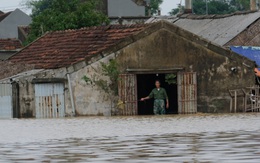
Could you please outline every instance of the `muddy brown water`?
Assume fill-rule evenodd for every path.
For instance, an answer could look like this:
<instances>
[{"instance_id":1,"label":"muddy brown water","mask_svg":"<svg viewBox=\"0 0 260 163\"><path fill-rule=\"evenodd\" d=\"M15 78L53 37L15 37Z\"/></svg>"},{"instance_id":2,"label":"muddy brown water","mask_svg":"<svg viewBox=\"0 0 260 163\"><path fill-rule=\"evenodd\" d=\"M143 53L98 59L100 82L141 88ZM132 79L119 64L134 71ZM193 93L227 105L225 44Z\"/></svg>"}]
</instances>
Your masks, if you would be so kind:
<instances>
[{"instance_id":1,"label":"muddy brown water","mask_svg":"<svg viewBox=\"0 0 260 163\"><path fill-rule=\"evenodd\" d=\"M0 120L0 162L8 163L9 162L21 163L34 162L82 162L138 162L142 163L173 162L232 162L236 163L241 162L260 162L260 114L222 114L220 115L189 115L183 116L179 115L167 116L127 117L92 117L76 118L54 119L22 119Z\"/></svg>"}]
</instances>

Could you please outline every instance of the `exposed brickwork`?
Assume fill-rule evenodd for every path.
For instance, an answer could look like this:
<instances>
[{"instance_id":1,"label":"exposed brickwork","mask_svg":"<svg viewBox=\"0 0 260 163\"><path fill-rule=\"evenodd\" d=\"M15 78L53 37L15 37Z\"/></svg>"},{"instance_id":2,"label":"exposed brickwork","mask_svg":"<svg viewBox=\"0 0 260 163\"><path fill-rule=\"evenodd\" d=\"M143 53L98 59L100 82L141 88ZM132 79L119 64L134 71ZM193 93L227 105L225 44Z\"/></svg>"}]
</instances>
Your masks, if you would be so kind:
<instances>
[{"instance_id":1,"label":"exposed brickwork","mask_svg":"<svg viewBox=\"0 0 260 163\"><path fill-rule=\"evenodd\" d=\"M123 39L127 37L144 29L147 25L112 25L110 26L106 26L85 28L77 30L71 30L52 32L48 33L44 36L33 43L14 56L8 60L15 63L34 64L38 69L44 68L45 69L53 69L57 68L66 67L70 65L86 59L107 49L112 46L117 44Z\"/></svg>"},{"instance_id":2,"label":"exposed brickwork","mask_svg":"<svg viewBox=\"0 0 260 163\"><path fill-rule=\"evenodd\" d=\"M6 51L10 50L14 50L22 48L22 46L19 40L15 39L0 39L0 50L8 50Z\"/></svg>"}]
</instances>

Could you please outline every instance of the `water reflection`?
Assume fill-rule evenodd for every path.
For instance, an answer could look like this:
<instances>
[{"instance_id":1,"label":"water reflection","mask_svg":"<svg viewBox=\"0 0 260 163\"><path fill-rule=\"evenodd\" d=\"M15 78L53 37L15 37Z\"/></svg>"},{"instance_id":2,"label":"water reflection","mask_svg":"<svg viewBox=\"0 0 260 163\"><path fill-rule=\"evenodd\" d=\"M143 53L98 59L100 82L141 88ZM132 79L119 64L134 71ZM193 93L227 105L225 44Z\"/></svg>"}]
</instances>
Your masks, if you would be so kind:
<instances>
[{"instance_id":1,"label":"water reflection","mask_svg":"<svg viewBox=\"0 0 260 163\"><path fill-rule=\"evenodd\" d=\"M50 120L1 120L0 123L1 138L0 143L0 161L3 162L102 162L237 162L260 162L260 125L259 114L234 114L232 115L213 115L191 116L140 117L121 117L103 118L99 117L85 118Z\"/></svg>"}]
</instances>

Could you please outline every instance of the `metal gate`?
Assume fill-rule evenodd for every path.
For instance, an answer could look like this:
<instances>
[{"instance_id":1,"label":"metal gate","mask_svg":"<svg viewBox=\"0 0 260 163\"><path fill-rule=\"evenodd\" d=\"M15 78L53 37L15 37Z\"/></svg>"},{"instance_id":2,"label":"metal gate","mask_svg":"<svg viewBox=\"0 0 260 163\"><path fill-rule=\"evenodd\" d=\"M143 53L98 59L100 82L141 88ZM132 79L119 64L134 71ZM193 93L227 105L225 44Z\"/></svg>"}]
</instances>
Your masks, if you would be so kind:
<instances>
[{"instance_id":1,"label":"metal gate","mask_svg":"<svg viewBox=\"0 0 260 163\"><path fill-rule=\"evenodd\" d=\"M121 108L121 115L136 115L138 114L137 107L138 107L137 100L137 80L136 75L132 74L122 74L120 75L119 86L119 100L123 102L124 106L125 107Z\"/></svg>"},{"instance_id":2,"label":"metal gate","mask_svg":"<svg viewBox=\"0 0 260 163\"><path fill-rule=\"evenodd\" d=\"M36 105L35 103L36 109L36 118L55 118L64 117L65 115L64 95L64 85L61 83L52 83L48 84L36 84L35 87L35 97Z\"/></svg>"},{"instance_id":3,"label":"metal gate","mask_svg":"<svg viewBox=\"0 0 260 163\"><path fill-rule=\"evenodd\" d=\"M13 118L12 101L12 85L10 84L0 84L0 118Z\"/></svg>"},{"instance_id":4,"label":"metal gate","mask_svg":"<svg viewBox=\"0 0 260 163\"><path fill-rule=\"evenodd\" d=\"M192 72L179 72L178 75L177 79L178 81L178 113L181 114L190 114L197 113L197 78L196 73Z\"/></svg>"}]
</instances>

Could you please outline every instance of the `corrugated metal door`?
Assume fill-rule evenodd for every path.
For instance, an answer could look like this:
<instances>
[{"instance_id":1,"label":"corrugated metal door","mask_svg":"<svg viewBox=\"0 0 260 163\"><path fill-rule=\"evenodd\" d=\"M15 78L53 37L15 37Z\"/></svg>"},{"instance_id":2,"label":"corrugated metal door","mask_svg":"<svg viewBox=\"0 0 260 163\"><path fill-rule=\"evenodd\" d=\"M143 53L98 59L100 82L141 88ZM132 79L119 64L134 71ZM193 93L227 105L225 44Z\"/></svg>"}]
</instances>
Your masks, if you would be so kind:
<instances>
[{"instance_id":1,"label":"corrugated metal door","mask_svg":"<svg viewBox=\"0 0 260 163\"><path fill-rule=\"evenodd\" d=\"M53 83L49 84L36 84L35 87L35 97L36 105L35 103L36 109L36 118L55 118L64 117L65 115L64 95L64 85L60 83Z\"/></svg>"},{"instance_id":2,"label":"corrugated metal door","mask_svg":"<svg viewBox=\"0 0 260 163\"><path fill-rule=\"evenodd\" d=\"M120 102L121 100L124 104L124 106L121 112L121 115L136 115L138 114L137 107L137 80L136 75L132 74L122 74L120 75L119 86L119 94Z\"/></svg>"},{"instance_id":3,"label":"corrugated metal door","mask_svg":"<svg viewBox=\"0 0 260 163\"><path fill-rule=\"evenodd\" d=\"M178 113L181 114L190 114L197 113L197 78L196 73L192 72L179 72L178 75L177 79L178 81Z\"/></svg>"},{"instance_id":4,"label":"corrugated metal door","mask_svg":"<svg viewBox=\"0 0 260 163\"><path fill-rule=\"evenodd\" d=\"M0 118L13 118L12 101L12 85L10 84L0 84Z\"/></svg>"}]
</instances>

